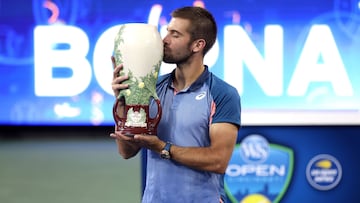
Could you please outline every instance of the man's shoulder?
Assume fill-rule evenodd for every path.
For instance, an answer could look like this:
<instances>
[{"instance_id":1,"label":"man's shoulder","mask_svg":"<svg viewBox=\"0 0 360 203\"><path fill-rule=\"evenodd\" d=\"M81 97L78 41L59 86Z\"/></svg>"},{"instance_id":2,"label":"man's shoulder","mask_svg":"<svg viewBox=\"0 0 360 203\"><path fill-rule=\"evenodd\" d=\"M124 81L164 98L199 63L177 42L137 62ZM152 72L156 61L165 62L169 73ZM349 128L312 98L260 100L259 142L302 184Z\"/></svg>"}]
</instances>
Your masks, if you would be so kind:
<instances>
[{"instance_id":1,"label":"man's shoulder","mask_svg":"<svg viewBox=\"0 0 360 203\"><path fill-rule=\"evenodd\" d=\"M240 97L239 93L236 88L231 85L213 74L212 73L209 79L209 84L210 92L213 98L214 102L216 106L216 110L212 122L217 123L223 122L228 123L232 123L240 127L241 120L240 116L241 110L241 104Z\"/></svg>"},{"instance_id":2,"label":"man's shoulder","mask_svg":"<svg viewBox=\"0 0 360 203\"><path fill-rule=\"evenodd\" d=\"M234 94L238 95L237 89L233 86L228 83L214 74L212 73L211 72L209 78L208 83L209 87L212 93L221 94Z\"/></svg>"}]
</instances>

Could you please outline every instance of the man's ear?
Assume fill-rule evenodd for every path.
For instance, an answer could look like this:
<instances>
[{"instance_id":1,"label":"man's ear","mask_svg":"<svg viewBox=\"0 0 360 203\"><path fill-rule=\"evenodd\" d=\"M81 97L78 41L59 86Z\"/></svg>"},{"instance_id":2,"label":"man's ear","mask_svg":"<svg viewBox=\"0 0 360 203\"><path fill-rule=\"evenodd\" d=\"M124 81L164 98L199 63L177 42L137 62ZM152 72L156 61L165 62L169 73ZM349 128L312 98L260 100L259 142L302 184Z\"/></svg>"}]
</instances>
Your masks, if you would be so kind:
<instances>
[{"instance_id":1,"label":"man's ear","mask_svg":"<svg viewBox=\"0 0 360 203\"><path fill-rule=\"evenodd\" d=\"M193 43L193 47L192 51L194 52L198 52L204 49L205 45L206 45L206 41L203 39L198 39L197 41L196 39Z\"/></svg>"}]
</instances>

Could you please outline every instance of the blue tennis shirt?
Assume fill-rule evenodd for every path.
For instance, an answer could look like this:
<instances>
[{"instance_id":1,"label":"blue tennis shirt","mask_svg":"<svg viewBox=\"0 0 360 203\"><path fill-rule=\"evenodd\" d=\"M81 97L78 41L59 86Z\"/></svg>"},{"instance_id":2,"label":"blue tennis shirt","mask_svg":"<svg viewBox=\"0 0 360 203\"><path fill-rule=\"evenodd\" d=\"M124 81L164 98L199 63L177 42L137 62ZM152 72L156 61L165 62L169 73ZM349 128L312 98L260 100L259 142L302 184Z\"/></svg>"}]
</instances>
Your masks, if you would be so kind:
<instances>
[{"instance_id":1,"label":"blue tennis shirt","mask_svg":"<svg viewBox=\"0 0 360 203\"><path fill-rule=\"evenodd\" d=\"M172 86L175 72L170 73L159 77L157 85L157 93L161 102L162 112L162 116L158 128L158 136L161 140L170 142L177 146L190 147L205 147L210 145L209 128L212 123L232 123L240 127L240 98L236 89L217 77L209 71L206 65L205 70L199 78L189 87L178 92ZM223 174L195 170L171 160L167 160L161 159L158 153L148 150L147 158L146 184L142 202L146 203L219 203L220 197L225 198ZM157 111L156 105L152 104L150 108L151 114Z\"/></svg>"}]
</instances>

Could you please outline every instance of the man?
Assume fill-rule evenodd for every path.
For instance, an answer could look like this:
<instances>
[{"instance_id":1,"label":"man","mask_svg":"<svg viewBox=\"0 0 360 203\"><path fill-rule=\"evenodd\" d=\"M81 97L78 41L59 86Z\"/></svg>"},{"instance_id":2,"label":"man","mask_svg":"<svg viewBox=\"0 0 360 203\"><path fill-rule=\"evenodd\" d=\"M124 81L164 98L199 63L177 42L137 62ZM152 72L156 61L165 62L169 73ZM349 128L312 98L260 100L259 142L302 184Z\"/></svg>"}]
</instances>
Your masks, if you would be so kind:
<instances>
[{"instance_id":1,"label":"man","mask_svg":"<svg viewBox=\"0 0 360 203\"><path fill-rule=\"evenodd\" d=\"M225 201L224 182L223 177L235 145L240 124L240 98L235 88L234 88L218 78L209 71L207 66L203 64L204 55L210 50L216 39L217 29L215 21L212 15L204 9L199 7L183 7L172 12L172 18L167 29L167 34L164 38L164 62L177 64L172 73L159 77L156 89L161 102L162 110L162 117L158 126L157 135L136 135L132 137L124 135L116 131L110 135L116 139L120 155L126 159L135 156L142 147L148 149L147 154L146 184L142 200L145 203L185 203L196 202L217 203ZM120 90L129 87L121 83L129 77L117 75L122 68L122 64L114 68L114 75L112 87L116 97Z\"/></svg>"}]
</instances>

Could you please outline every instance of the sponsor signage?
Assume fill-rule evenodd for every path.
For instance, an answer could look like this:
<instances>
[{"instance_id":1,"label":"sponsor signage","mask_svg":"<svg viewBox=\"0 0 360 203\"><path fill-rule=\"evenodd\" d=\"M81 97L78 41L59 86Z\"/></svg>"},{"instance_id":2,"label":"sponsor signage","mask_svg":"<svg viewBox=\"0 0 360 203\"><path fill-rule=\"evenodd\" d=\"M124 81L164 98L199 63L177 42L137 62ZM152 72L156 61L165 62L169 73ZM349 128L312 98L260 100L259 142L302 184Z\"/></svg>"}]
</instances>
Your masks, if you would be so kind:
<instances>
[{"instance_id":1,"label":"sponsor signage","mask_svg":"<svg viewBox=\"0 0 360 203\"><path fill-rule=\"evenodd\" d=\"M240 202L244 203L263 202L279 202L286 192L292 177L294 165L294 154L292 149L278 144L268 142L265 137L257 134L251 134L244 138L241 143L237 144L233 153L225 174L225 184L226 192L231 202L236 203Z\"/></svg>"}]
</instances>

